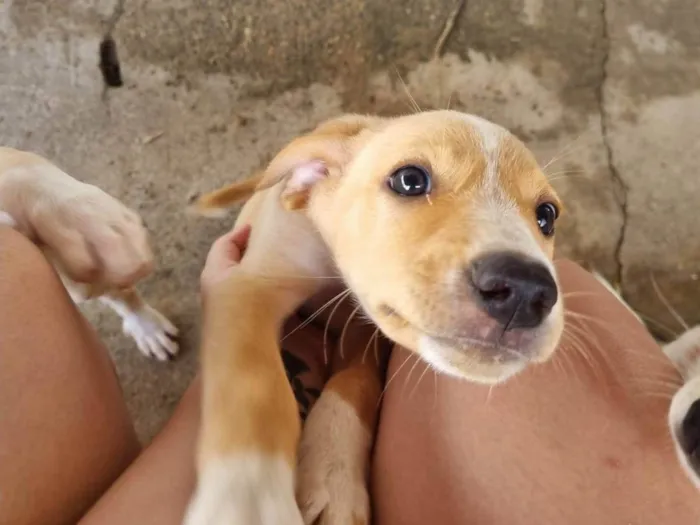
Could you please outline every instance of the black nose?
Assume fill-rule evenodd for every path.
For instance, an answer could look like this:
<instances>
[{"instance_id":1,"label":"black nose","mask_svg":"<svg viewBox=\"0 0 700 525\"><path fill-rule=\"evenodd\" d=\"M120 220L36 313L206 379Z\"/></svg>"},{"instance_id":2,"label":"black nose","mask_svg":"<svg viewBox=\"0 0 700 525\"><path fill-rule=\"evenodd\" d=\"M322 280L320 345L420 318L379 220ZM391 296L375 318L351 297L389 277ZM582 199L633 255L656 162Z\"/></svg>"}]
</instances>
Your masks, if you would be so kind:
<instances>
[{"instance_id":1,"label":"black nose","mask_svg":"<svg viewBox=\"0 0 700 525\"><path fill-rule=\"evenodd\" d=\"M549 269L541 263L516 254L505 252L501 253L491 253L472 262L471 275L472 283L482 307L491 317L503 325L507 329L537 327L549 313L557 301L558 293L556 284Z\"/></svg>"}]
</instances>

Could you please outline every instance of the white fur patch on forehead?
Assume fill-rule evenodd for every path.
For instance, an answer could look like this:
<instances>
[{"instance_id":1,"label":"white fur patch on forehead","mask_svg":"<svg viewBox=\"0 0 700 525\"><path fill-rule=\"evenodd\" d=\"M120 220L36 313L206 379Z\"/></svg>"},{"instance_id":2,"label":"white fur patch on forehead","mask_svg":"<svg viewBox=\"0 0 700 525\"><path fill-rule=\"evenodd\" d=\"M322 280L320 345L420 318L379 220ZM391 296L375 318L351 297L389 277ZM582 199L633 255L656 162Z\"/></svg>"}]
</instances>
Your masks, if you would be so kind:
<instances>
[{"instance_id":1,"label":"white fur patch on forehead","mask_svg":"<svg viewBox=\"0 0 700 525\"><path fill-rule=\"evenodd\" d=\"M485 153L497 152L501 142L508 132L500 126L479 116L468 114L462 114L463 119L475 130L481 141Z\"/></svg>"},{"instance_id":2,"label":"white fur patch on forehead","mask_svg":"<svg viewBox=\"0 0 700 525\"><path fill-rule=\"evenodd\" d=\"M485 173L483 179L483 184L493 186L497 180L499 152L503 139L507 136L508 132L500 126L483 118L469 114L463 114L462 116L466 123L470 125L480 140L486 163Z\"/></svg>"},{"instance_id":3,"label":"white fur patch on forehead","mask_svg":"<svg viewBox=\"0 0 700 525\"><path fill-rule=\"evenodd\" d=\"M532 231L527 225L520 214L516 204L501 192L485 192L478 206L473 212L478 224L474 239L470 247L470 255L474 255L494 251L507 251L518 252L542 263L555 275L554 266L541 248Z\"/></svg>"},{"instance_id":4,"label":"white fur patch on forehead","mask_svg":"<svg viewBox=\"0 0 700 525\"><path fill-rule=\"evenodd\" d=\"M554 275L554 267L541 248L533 234L520 214L515 200L507 193L499 182L498 172L501 147L511 134L505 128L475 115L464 114L463 118L470 125L480 138L486 163L485 171L481 185L482 194L476 211L479 222L477 250L489 251L494 250L506 250L519 252L543 263Z\"/></svg>"}]
</instances>

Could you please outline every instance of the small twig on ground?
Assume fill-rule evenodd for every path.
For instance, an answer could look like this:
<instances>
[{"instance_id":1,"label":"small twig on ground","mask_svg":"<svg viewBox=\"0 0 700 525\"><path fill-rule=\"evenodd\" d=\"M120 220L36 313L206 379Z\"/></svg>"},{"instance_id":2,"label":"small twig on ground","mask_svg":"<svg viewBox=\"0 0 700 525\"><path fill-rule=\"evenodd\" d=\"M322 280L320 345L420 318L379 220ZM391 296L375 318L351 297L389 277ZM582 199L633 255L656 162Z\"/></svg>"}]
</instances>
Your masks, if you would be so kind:
<instances>
[{"instance_id":1,"label":"small twig on ground","mask_svg":"<svg viewBox=\"0 0 700 525\"><path fill-rule=\"evenodd\" d=\"M146 137L142 139L142 145L146 145L150 144L158 139L164 135L164 131L160 131L152 135Z\"/></svg>"},{"instance_id":2,"label":"small twig on ground","mask_svg":"<svg viewBox=\"0 0 700 525\"><path fill-rule=\"evenodd\" d=\"M441 57L444 49L445 44L454 29L456 20L466 5L466 0L456 0L458 1L446 20L441 33L435 45L433 56L435 60Z\"/></svg>"}]
</instances>

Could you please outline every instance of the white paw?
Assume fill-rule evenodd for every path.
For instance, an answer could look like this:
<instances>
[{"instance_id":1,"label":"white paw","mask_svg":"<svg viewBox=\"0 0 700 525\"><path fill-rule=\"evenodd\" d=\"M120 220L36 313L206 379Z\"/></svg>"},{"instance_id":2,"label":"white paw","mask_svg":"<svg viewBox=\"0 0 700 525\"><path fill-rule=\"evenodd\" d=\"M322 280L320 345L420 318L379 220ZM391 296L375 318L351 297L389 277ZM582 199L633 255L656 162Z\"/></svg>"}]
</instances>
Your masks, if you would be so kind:
<instances>
[{"instance_id":1,"label":"white paw","mask_svg":"<svg viewBox=\"0 0 700 525\"><path fill-rule=\"evenodd\" d=\"M294 498L293 473L288 463L281 459L253 455L248 455L214 461L201 474L199 484L187 511L183 525L302 525L302 519Z\"/></svg>"},{"instance_id":2,"label":"white paw","mask_svg":"<svg viewBox=\"0 0 700 525\"><path fill-rule=\"evenodd\" d=\"M123 332L133 338L141 352L147 356L163 361L168 360L177 354L179 349L178 345L173 338L177 336L178 330L171 322L155 309L148 305L145 305L137 311L127 313L123 319Z\"/></svg>"},{"instance_id":3,"label":"white paw","mask_svg":"<svg viewBox=\"0 0 700 525\"><path fill-rule=\"evenodd\" d=\"M306 421L302 434L297 480L297 499L306 525L317 523L321 525L363 525L369 523L370 505L367 487L367 478L371 441L370 435L357 415L355 409L334 392L326 390L315 404Z\"/></svg>"}]
</instances>

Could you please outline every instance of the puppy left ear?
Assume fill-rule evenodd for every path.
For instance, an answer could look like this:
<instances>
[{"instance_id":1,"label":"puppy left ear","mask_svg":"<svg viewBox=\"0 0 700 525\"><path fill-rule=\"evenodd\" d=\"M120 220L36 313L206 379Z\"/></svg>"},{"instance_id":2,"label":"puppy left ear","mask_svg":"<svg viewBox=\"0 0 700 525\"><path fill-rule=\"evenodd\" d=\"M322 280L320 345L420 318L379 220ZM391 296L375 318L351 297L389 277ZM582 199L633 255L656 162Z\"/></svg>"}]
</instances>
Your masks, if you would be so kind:
<instances>
[{"instance_id":1,"label":"puppy left ear","mask_svg":"<svg viewBox=\"0 0 700 525\"><path fill-rule=\"evenodd\" d=\"M280 151L270 163L265 172L258 188L270 187L280 182L286 184L281 195L283 206L289 210L298 210L306 207L311 192L315 185L332 174L340 174L358 151L367 136L366 132L377 128L383 122L382 118L357 115L349 115L324 122L307 135L297 138Z\"/></svg>"}]
</instances>

